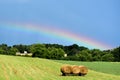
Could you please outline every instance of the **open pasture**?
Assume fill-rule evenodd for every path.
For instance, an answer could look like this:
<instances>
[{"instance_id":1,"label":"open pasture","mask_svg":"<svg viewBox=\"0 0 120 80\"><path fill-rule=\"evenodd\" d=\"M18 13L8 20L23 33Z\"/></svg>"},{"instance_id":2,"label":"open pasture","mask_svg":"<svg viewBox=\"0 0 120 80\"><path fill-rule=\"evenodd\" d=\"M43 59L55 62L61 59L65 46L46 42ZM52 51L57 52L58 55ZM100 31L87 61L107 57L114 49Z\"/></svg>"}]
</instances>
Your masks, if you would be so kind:
<instances>
[{"instance_id":1,"label":"open pasture","mask_svg":"<svg viewBox=\"0 0 120 80\"><path fill-rule=\"evenodd\" d=\"M90 68L88 74L86 76L83 77L83 76L61 76L60 67L64 64L67 63L67 64L73 64L73 63L78 65L81 64L81 63L75 61L75 62L72 62L72 63L71 62L64 62L64 61L61 62L61 61L56 61L56 60L40 59L41 58L19 57L19 56L6 56L6 55L0 55L0 80L120 80L120 76L119 75L115 75L115 74L103 73L97 70L94 70L91 67L92 67L92 65L90 65L91 67L88 66L90 63L88 64L87 62L86 64L84 63L84 65L88 66L88 68ZM119 63L110 63L110 64L118 65ZM98 66L96 61L96 66ZM110 73L111 69L109 70ZM95 64L93 66L95 66ZM104 67L104 65L103 66ZM99 62L98 63L99 63ZM113 67L114 68L114 67ZM119 68L119 67L118 67Z\"/></svg>"}]
</instances>

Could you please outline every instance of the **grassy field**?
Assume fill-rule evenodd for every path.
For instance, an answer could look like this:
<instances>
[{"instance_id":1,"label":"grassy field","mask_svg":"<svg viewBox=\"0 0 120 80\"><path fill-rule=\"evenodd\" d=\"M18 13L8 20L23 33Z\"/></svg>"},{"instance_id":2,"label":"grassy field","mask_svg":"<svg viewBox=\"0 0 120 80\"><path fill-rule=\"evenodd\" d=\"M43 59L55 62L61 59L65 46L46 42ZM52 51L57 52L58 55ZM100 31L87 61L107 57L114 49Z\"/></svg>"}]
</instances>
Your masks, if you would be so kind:
<instances>
[{"instance_id":1,"label":"grassy field","mask_svg":"<svg viewBox=\"0 0 120 80\"><path fill-rule=\"evenodd\" d=\"M100 73L96 67L96 70L91 68L93 67L91 66L96 66L100 67L96 64L100 62L94 62L96 63L92 65L92 63L89 67L89 64L92 62L84 63L83 61L83 65L84 64L90 68L89 73L85 76L84 77L78 76L61 76L60 67L64 64L76 64L78 65L82 63L78 62L75 62L57 61L44 59L34 58L25 57L11 56L0 55L0 80L120 80L120 75L111 74L107 74L112 71L111 70L114 66L109 66L107 67L111 67L110 70L108 70L107 69L108 73L101 73L102 71ZM117 65L120 64L120 63L113 63L113 65ZM118 68L120 71L119 67L120 69L119 65L118 67L115 68ZM105 65L102 66L105 67ZM116 69L115 72L117 71ZM108 62L107 64L109 64ZM113 70L112 72L114 72Z\"/></svg>"},{"instance_id":2,"label":"grassy field","mask_svg":"<svg viewBox=\"0 0 120 80\"><path fill-rule=\"evenodd\" d=\"M74 61L70 61L58 60L54 60L57 62L64 64L78 65L83 65L87 66L90 70L94 70L95 71L109 74L120 75L120 62L86 62Z\"/></svg>"}]
</instances>

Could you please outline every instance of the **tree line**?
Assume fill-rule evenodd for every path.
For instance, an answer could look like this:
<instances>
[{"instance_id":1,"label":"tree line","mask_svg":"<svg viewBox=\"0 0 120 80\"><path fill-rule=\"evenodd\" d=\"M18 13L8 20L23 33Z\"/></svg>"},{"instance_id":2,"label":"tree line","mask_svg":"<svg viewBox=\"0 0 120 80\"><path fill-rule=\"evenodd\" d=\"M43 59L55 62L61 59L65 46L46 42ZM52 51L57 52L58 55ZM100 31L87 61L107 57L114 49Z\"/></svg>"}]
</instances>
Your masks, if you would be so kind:
<instances>
[{"instance_id":1,"label":"tree line","mask_svg":"<svg viewBox=\"0 0 120 80\"><path fill-rule=\"evenodd\" d=\"M24 53L22 52L27 51L29 53L33 53L32 57L36 57L50 59L66 60L86 61L120 61L120 47L115 48L110 50L106 50L92 49L88 49L87 47L76 45L78 44L68 45L70 46L65 46L57 44L42 44L38 43L38 44L25 45L21 44L10 46L9 46L6 44L0 44L0 54L9 55L16 55L16 52ZM67 56L66 57L63 55L67 54Z\"/></svg>"}]
</instances>

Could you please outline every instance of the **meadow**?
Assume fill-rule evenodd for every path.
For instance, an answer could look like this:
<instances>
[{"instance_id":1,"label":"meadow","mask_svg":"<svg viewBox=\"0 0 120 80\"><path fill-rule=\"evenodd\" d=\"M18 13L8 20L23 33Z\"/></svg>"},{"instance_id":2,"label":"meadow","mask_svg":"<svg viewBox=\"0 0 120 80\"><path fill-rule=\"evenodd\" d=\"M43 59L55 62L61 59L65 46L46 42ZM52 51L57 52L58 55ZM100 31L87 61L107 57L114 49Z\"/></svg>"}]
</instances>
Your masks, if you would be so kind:
<instances>
[{"instance_id":1,"label":"meadow","mask_svg":"<svg viewBox=\"0 0 120 80\"><path fill-rule=\"evenodd\" d=\"M60 63L65 64L78 65L83 65L87 66L90 70L93 70L99 72L111 74L116 75L120 75L120 62L86 62L74 61L70 61L58 60L54 60Z\"/></svg>"},{"instance_id":2,"label":"meadow","mask_svg":"<svg viewBox=\"0 0 120 80\"><path fill-rule=\"evenodd\" d=\"M0 80L120 80L120 71L119 73L120 67L120 63L118 62L86 62L70 61L54 60L45 59L39 58L21 57L17 56L12 56L0 55ZM60 67L64 64L84 65L87 66L89 69L89 71L87 75L83 77L84 76L61 76Z\"/></svg>"}]
</instances>

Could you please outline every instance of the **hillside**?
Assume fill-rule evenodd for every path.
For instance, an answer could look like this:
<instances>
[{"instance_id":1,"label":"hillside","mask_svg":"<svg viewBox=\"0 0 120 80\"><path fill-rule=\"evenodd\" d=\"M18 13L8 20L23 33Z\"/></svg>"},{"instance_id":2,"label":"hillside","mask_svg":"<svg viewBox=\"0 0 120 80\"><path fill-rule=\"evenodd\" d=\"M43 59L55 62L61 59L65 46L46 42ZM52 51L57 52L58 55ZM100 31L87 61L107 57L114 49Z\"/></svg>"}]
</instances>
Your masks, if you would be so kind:
<instances>
[{"instance_id":1,"label":"hillside","mask_svg":"<svg viewBox=\"0 0 120 80\"><path fill-rule=\"evenodd\" d=\"M99 72L110 74L116 75L120 75L120 62L91 62L77 61L72 61L58 60L54 60L57 62L64 64L78 65L84 65L88 67L89 69Z\"/></svg>"},{"instance_id":2,"label":"hillside","mask_svg":"<svg viewBox=\"0 0 120 80\"><path fill-rule=\"evenodd\" d=\"M65 77L61 76L61 74L60 69L59 71L61 65L62 65L64 64L56 61L44 59L36 58L22 57L14 56L10 56L0 55L0 80L120 80L120 76L109 74L102 73L91 70L90 69L88 75L84 76L86 77L74 76L67 76Z\"/></svg>"}]
</instances>

